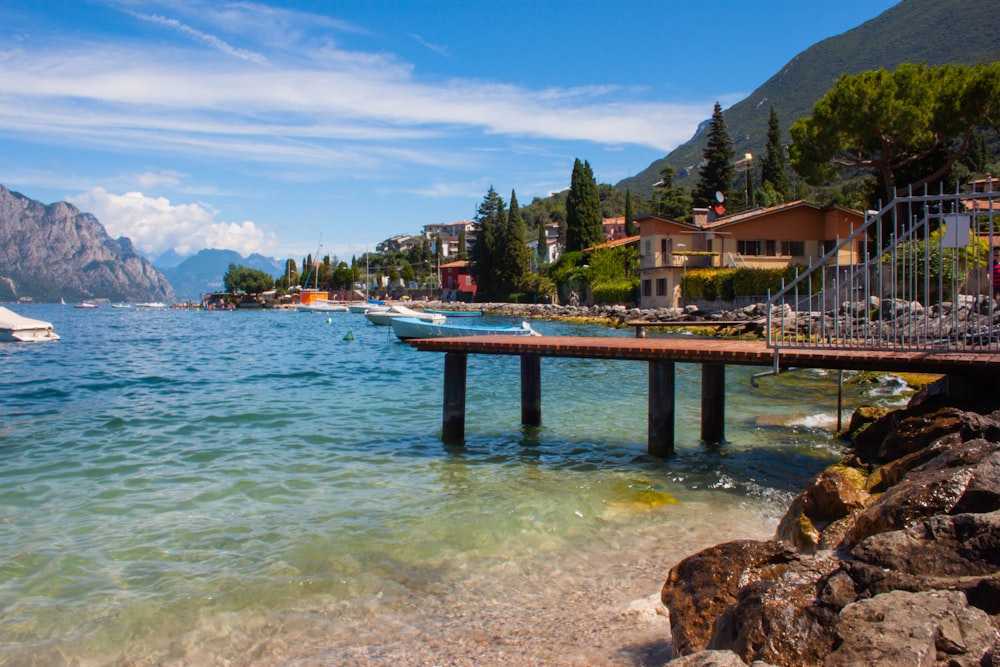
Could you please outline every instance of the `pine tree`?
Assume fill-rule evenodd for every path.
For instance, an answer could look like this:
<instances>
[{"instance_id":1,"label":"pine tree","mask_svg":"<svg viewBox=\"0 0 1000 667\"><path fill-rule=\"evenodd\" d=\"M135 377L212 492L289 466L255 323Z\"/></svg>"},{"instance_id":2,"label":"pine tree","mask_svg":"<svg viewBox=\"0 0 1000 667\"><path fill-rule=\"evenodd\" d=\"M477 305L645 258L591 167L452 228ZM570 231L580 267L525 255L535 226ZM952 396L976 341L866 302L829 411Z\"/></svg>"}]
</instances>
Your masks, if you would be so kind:
<instances>
[{"instance_id":1,"label":"pine tree","mask_svg":"<svg viewBox=\"0 0 1000 667\"><path fill-rule=\"evenodd\" d=\"M505 204L492 185L477 210L476 223L476 239L470 253L471 267L470 272L477 284L477 295L486 300L492 300L497 297L501 289L500 283L498 253L498 238L503 235L506 224Z\"/></svg>"},{"instance_id":2,"label":"pine tree","mask_svg":"<svg viewBox=\"0 0 1000 667\"><path fill-rule=\"evenodd\" d=\"M624 211L625 221L624 229L626 237L634 236L636 232L635 226L633 218L633 213L630 190L627 189L625 199Z\"/></svg>"},{"instance_id":3,"label":"pine tree","mask_svg":"<svg viewBox=\"0 0 1000 667\"><path fill-rule=\"evenodd\" d=\"M457 242L456 259L459 261L466 261L469 259L468 254L465 229L461 228L458 233Z\"/></svg>"},{"instance_id":4,"label":"pine tree","mask_svg":"<svg viewBox=\"0 0 1000 667\"><path fill-rule=\"evenodd\" d=\"M698 206L714 206L717 202L716 193L720 191L727 202L731 198L734 178L734 168L733 163L734 151L720 104L716 101L708 133L707 145L703 152L704 163L699 172L699 180L693 192L694 204Z\"/></svg>"},{"instance_id":5,"label":"pine tree","mask_svg":"<svg viewBox=\"0 0 1000 667\"><path fill-rule=\"evenodd\" d=\"M567 217L566 222L566 252L578 251L604 242L603 229L603 221L598 188L589 163L575 159L569 191L566 202Z\"/></svg>"},{"instance_id":6,"label":"pine tree","mask_svg":"<svg viewBox=\"0 0 1000 667\"><path fill-rule=\"evenodd\" d=\"M674 184L675 167L666 163L659 173L661 178L654 186L654 198L656 198L656 214L675 221L688 221L692 202L686 188Z\"/></svg>"},{"instance_id":7,"label":"pine tree","mask_svg":"<svg viewBox=\"0 0 1000 667\"><path fill-rule=\"evenodd\" d=\"M777 115L772 105L768 125L767 143L764 157L761 166L761 188L768 182L775 192L781 196L782 201L786 200L790 194L791 189L786 167L785 150L781 140L781 134Z\"/></svg>"}]
</instances>

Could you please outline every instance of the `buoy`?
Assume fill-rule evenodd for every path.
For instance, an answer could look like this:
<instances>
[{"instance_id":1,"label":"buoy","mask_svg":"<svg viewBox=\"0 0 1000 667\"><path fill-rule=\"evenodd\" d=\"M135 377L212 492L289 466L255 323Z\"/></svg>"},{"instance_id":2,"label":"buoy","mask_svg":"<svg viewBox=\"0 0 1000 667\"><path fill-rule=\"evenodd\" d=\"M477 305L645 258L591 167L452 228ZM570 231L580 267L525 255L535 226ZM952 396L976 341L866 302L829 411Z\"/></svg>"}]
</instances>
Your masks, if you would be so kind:
<instances>
[{"instance_id":1,"label":"buoy","mask_svg":"<svg viewBox=\"0 0 1000 667\"><path fill-rule=\"evenodd\" d=\"M349 330L342 340L346 341L353 341L354 337L353 330L349 329Z\"/></svg>"},{"instance_id":2,"label":"buoy","mask_svg":"<svg viewBox=\"0 0 1000 667\"><path fill-rule=\"evenodd\" d=\"M332 322L332 317L328 317L328 324L331 324Z\"/></svg>"}]
</instances>

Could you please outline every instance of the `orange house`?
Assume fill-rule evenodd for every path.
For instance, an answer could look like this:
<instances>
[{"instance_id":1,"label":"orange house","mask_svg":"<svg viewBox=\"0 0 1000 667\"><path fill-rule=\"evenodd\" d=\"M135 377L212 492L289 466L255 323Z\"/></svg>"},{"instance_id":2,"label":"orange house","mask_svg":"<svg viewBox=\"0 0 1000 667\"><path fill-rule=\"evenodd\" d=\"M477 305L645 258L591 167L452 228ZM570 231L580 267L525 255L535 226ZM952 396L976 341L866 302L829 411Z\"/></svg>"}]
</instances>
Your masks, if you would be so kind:
<instances>
[{"instance_id":1,"label":"orange house","mask_svg":"<svg viewBox=\"0 0 1000 667\"><path fill-rule=\"evenodd\" d=\"M678 305L678 290L684 273L688 268L725 267L784 268L797 265L805 266L817 261L864 224L863 212L836 206L820 207L800 200L764 209L756 209L712 220L709 209L694 209L694 223L682 223L650 215L640 220L640 271L641 287L640 308L674 307ZM863 240L844 248L828 260L828 264L851 265L864 261Z\"/></svg>"}]
</instances>

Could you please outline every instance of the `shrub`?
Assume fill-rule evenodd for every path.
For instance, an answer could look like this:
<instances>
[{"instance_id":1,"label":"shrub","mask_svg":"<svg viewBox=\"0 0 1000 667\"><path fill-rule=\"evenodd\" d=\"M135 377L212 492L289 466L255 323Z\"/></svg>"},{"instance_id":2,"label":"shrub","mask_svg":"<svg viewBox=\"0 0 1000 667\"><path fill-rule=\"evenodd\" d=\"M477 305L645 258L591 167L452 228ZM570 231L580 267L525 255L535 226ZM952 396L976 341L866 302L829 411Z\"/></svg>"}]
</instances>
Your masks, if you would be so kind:
<instances>
[{"instance_id":1,"label":"shrub","mask_svg":"<svg viewBox=\"0 0 1000 667\"><path fill-rule=\"evenodd\" d=\"M591 287L591 293L595 304L622 304L636 301L635 295L638 285L635 281L629 280L618 280L596 284Z\"/></svg>"}]
</instances>

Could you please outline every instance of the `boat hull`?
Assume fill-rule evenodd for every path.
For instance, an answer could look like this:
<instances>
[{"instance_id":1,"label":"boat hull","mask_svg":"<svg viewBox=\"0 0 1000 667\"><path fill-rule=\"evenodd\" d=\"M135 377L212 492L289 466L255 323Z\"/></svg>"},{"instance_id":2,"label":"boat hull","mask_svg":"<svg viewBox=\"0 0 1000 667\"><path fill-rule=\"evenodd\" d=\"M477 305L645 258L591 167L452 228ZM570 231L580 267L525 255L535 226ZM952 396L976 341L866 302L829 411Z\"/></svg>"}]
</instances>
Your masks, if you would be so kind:
<instances>
[{"instance_id":1,"label":"boat hull","mask_svg":"<svg viewBox=\"0 0 1000 667\"><path fill-rule=\"evenodd\" d=\"M59 340L60 336L54 332L53 324L48 322L25 317L0 306L0 342L46 342Z\"/></svg>"},{"instance_id":2,"label":"boat hull","mask_svg":"<svg viewBox=\"0 0 1000 667\"><path fill-rule=\"evenodd\" d=\"M433 323L413 318L397 317L391 322L395 335L402 340L407 340L421 338L434 338L491 335L511 335L536 336L541 335L532 329L528 323L522 322L520 326L497 326L469 325L453 323Z\"/></svg>"}]
</instances>

